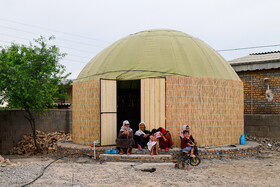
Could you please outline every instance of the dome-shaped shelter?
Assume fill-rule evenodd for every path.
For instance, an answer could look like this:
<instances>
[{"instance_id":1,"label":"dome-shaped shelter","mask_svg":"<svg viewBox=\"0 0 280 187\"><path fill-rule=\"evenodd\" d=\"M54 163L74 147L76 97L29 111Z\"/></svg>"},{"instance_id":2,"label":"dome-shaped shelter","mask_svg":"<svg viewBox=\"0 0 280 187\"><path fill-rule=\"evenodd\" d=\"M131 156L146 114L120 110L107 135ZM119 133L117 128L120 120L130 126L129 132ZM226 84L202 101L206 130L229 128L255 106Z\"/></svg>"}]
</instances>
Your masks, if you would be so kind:
<instances>
[{"instance_id":1,"label":"dome-shaped shelter","mask_svg":"<svg viewBox=\"0 0 280 187\"><path fill-rule=\"evenodd\" d=\"M231 144L238 143L240 135L244 132L243 111L243 85L238 76L225 59L203 41L181 32L172 30L149 30L130 35L114 43L95 56L84 68L73 85L73 120L72 124L73 142L80 144L90 144L95 140L100 140L102 145L115 145L115 138L123 120L128 119L131 123L132 129L137 130L139 121L146 121L148 129L163 127L171 131L176 147L180 144L179 133L183 125L188 123L191 127L192 133L200 144L211 145Z\"/></svg>"}]
</instances>

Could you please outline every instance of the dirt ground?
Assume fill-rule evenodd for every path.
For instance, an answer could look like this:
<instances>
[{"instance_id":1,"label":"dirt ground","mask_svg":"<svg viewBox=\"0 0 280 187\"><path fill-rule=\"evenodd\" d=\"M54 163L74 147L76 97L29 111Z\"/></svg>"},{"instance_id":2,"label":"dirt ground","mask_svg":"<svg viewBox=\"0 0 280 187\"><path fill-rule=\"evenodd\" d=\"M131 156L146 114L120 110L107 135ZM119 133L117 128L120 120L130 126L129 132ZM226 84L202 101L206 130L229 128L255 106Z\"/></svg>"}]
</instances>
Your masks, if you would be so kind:
<instances>
[{"instance_id":1,"label":"dirt ground","mask_svg":"<svg viewBox=\"0 0 280 187\"><path fill-rule=\"evenodd\" d=\"M143 163L111 162L106 162L102 164L94 160L87 158L76 158L60 160L51 165L45 172L44 175L30 186L121 186L184 186L188 185L197 186L274 186L280 186L280 152L270 152L254 158L235 159L225 160L202 160L202 163L196 167L190 167L189 171L177 169L175 169L173 163ZM55 159L53 156L35 156L31 157L21 156L5 156L5 159L9 158L13 165L9 165L0 167L0 186L20 186L31 181L39 175L43 167ZM148 168L157 168L153 173L140 171Z\"/></svg>"}]
</instances>

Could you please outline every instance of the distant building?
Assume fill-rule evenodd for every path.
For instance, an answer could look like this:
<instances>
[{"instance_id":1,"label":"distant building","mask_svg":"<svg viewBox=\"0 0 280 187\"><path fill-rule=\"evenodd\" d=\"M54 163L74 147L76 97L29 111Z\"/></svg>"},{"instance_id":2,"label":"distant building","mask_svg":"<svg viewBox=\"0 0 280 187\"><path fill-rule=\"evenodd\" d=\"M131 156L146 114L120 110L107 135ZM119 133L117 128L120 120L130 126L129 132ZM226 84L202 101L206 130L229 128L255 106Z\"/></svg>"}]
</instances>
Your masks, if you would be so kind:
<instances>
[{"instance_id":1,"label":"distant building","mask_svg":"<svg viewBox=\"0 0 280 187\"><path fill-rule=\"evenodd\" d=\"M276 138L280 136L280 67L280 51L276 51L274 52L256 53L243 57L235 59L229 62L234 69L237 73L244 84L244 102L245 124L245 133L258 136Z\"/></svg>"},{"instance_id":2,"label":"distant building","mask_svg":"<svg viewBox=\"0 0 280 187\"><path fill-rule=\"evenodd\" d=\"M65 98L60 98L54 102L57 104L58 108L70 108L72 103L72 82L69 86L69 87L66 88L67 97ZM74 80L72 79L65 79L67 80L63 80L62 83L63 84L65 84L70 81L74 82Z\"/></svg>"}]
</instances>

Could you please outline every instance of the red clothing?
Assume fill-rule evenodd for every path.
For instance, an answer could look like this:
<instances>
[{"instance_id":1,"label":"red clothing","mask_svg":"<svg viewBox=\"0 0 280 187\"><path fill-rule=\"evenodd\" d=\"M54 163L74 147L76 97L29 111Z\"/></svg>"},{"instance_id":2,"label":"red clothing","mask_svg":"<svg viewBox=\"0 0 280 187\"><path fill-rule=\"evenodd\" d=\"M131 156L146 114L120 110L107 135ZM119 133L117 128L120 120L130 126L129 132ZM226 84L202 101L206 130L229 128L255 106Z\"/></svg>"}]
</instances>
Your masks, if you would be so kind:
<instances>
[{"instance_id":1,"label":"red clothing","mask_svg":"<svg viewBox=\"0 0 280 187\"><path fill-rule=\"evenodd\" d=\"M164 136L166 139L166 141L163 140L163 138L159 138L159 147L163 149L168 148L170 148L174 143L172 141L171 134L163 128L161 126L161 131Z\"/></svg>"},{"instance_id":2,"label":"red clothing","mask_svg":"<svg viewBox=\"0 0 280 187\"><path fill-rule=\"evenodd\" d=\"M185 143L186 138L184 137L185 138L181 139L181 149L185 149L183 148L187 147L186 141Z\"/></svg>"},{"instance_id":3,"label":"red clothing","mask_svg":"<svg viewBox=\"0 0 280 187\"><path fill-rule=\"evenodd\" d=\"M181 140L181 149L184 149L185 147L190 146L191 142L190 139L184 138L182 139Z\"/></svg>"}]
</instances>

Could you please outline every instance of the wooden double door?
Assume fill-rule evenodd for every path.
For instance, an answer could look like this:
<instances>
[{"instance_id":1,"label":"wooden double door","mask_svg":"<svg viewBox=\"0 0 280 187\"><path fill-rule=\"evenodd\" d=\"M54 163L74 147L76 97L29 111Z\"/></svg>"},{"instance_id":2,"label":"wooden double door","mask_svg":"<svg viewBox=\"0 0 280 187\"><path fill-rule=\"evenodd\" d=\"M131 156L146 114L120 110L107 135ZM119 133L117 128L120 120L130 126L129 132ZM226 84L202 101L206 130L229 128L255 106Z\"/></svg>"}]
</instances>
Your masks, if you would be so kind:
<instances>
[{"instance_id":1,"label":"wooden double door","mask_svg":"<svg viewBox=\"0 0 280 187\"><path fill-rule=\"evenodd\" d=\"M141 121L145 122L148 130L156 129L160 127L165 127L165 78L148 78L146 79L141 79L140 98L141 96ZM115 145L115 141L117 137L117 101L117 80L100 79L101 101L100 105L101 125L101 146L111 145Z\"/></svg>"}]
</instances>

